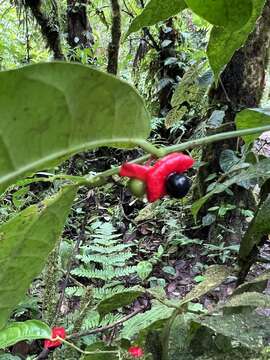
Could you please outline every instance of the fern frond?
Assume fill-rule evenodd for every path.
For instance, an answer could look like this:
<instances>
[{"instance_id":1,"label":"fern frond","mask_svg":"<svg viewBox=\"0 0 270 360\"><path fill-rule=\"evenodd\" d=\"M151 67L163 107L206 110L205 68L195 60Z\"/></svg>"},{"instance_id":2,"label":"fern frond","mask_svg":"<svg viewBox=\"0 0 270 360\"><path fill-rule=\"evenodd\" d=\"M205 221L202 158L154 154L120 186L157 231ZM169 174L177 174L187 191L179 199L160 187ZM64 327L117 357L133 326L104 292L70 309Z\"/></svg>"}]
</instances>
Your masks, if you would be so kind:
<instances>
[{"instance_id":1,"label":"fern frond","mask_svg":"<svg viewBox=\"0 0 270 360\"><path fill-rule=\"evenodd\" d=\"M96 252L102 254L108 254L117 253L122 251L125 249L129 248L131 246L128 244L121 244L117 243L119 244L109 247L105 247L94 245L90 245L89 247L89 251L94 252Z\"/></svg>"},{"instance_id":2,"label":"fern frond","mask_svg":"<svg viewBox=\"0 0 270 360\"><path fill-rule=\"evenodd\" d=\"M119 268L107 267L102 270L95 269L95 270L88 269L82 266L73 269L72 271L72 275L75 275L81 277L85 277L89 279L98 279L106 281L111 280L117 278L128 276L137 272L137 268L136 266L132 266L124 268Z\"/></svg>"},{"instance_id":3,"label":"fern frond","mask_svg":"<svg viewBox=\"0 0 270 360\"><path fill-rule=\"evenodd\" d=\"M127 261L131 258L133 257L133 253L129 252L125 252L127 253L118 254L115 256L102 255L98 254L88 255L78 255L77 258L83 262L83 263L88 264L91 262L102 264L106 266L124 266L126 262Z\"/></svg>"}]
</instances>

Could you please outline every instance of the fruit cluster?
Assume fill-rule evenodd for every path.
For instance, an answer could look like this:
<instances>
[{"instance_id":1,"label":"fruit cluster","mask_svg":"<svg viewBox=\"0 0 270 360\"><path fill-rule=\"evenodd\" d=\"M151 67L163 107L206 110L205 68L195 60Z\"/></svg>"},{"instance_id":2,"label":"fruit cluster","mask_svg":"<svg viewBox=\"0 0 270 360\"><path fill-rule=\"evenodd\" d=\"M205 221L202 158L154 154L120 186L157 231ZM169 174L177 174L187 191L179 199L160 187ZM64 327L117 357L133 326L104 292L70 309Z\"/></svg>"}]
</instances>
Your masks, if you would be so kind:
<instances>
[{"instance_id":1,"label":"fruit cluster","mask_svg":"<svg viewBox=\"0 0 270 360\"><path fill-rule=\"evenodd\" d=\"M134 195L138 197L142 196L146 193L149 202L153 202L164 197L166 194L176 198L183 198L188 192L191 186L191 182L188 177L184 173L194 164L194 160L190 156L180 153L172 153L153 163L153 166L144 165L140 165L132 163L126 163L122 165L119 172L120 176L130 178L129 188Z\"/></svg>"}]
</instances>

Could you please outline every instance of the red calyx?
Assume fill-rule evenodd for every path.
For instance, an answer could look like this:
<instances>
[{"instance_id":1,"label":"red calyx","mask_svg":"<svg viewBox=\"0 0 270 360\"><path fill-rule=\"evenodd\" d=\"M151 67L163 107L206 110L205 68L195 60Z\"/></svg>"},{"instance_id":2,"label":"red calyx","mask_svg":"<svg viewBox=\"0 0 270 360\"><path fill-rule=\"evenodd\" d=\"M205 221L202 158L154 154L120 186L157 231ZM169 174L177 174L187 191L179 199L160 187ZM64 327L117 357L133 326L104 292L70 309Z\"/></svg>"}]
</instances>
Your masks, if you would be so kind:
<instances>
[{"instance_id":1,"label":"red calyx","mask_svg":"<svg viewBox=\"0 0 270 360\"><path fill-rule=\"evenodd\" d=\"M128 350L128 353L133 357L138 358L143 356L144 354L143 349L139 347L133 346L134 347L130 347Z\"/></svg>"},{"instance_id":2,"label":"red calyx","mask_svg":"<svg viewBox=\"0 0 270 360\"><path fill-rule=\"evenodd\" d=\"M49 340L45 340L44 343L44 348L47 349L51 348L55 348L61 345L62 343L62 341L57 339L58 340L53 340L56 339L58 337L65 339L66 335L65 329L62 327L54 327L53 329L52 327L51 339Z\"/></svg>"},{"instance_id":3,"label":"red calyx","mask_svg":"<svg viewBox=\"0 0 270 360\"><path fill-rule=\"evenodd\" d=\"M165 183L168 176L174 172L178 173L182 173L189 169L194 164L194 160L190 156L180 153L173 153L166 156L159 160L152 166L146 166L136 164L128 163L123 164L119 172L120 176L124 176L141 180L146 183L146 187L147 197L149 202L153 202L160 199L166 195L166 187Z\"/></svg>"}]
</instances>

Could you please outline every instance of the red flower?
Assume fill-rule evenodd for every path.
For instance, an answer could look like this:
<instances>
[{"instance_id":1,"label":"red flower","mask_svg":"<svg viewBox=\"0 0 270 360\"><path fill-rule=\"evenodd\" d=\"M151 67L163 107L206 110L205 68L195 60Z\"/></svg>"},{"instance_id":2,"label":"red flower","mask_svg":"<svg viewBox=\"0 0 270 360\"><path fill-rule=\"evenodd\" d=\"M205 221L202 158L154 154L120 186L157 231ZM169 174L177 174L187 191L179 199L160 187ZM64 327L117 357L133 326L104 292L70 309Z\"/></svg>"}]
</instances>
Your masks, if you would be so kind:
<instances>
[{"instance_id":1,"label":"red flower","mask_svg":"<svg viewBox=\"0 0 270 360\"><path fill-rule=\"evenodd\" d=\"M143 356L144 354L143 349L139 347L135 346L132 346L134 347L130 347L128 350L128 353L133 357L138 358Z\"/></svg>"},{"instance_id":2,"label":"red flower","mask_svg":"<svg viewBox=\"0 0 270 360\"><path fill-rule=\"evenodd\" d=\"M166 195L166 180L169 175L173 173L182 173L189 169L194 163L194 160L190 157L184 154L180 153L173 153L166 156L159 160L152 166L141 165L130 163L126 163L122 165L119 174L126 177L133 178L144 181L146 183L146 187L147 197L149 202L153 202L160 199Z\"/></svg>"},{"instance_id":3,"label":"red flower","mask_svg":"<svg viewBox=\"0 0 270 360\"><path fill-rule=\"evenodd\" d=\"M44 347L45 349L58 347L59 346L63 343L62 342L61 340L53 340L56 339L58 337L65 339L66 335L65 329L62 327L54 327L53 329L52 327L51 339L49 340L45 340L44 343Z\"/></svg>"}]
</instances>

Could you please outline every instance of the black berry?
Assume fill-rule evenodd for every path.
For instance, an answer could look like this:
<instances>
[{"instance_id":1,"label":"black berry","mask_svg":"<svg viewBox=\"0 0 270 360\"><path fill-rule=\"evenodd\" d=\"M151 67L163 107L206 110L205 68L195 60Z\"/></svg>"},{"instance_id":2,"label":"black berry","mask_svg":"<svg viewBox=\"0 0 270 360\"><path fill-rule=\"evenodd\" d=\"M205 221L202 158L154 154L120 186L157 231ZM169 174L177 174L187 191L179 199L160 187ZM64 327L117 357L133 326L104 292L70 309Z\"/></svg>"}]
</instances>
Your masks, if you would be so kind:
<instances>
[{"instance_id":1,"label":"black berry","mask_svg":"<svg viewBox=\"0 0 270 360\"><path fill-rule=\"evenodd\" d=\"M166 182L166 188L167 194L171 196L172 197L180 199L187 195L188 192L191 186L191 182L189 178L188 178L184 175L180 173L172 173L167 177Z\"/></svg>"}]
</instances>

